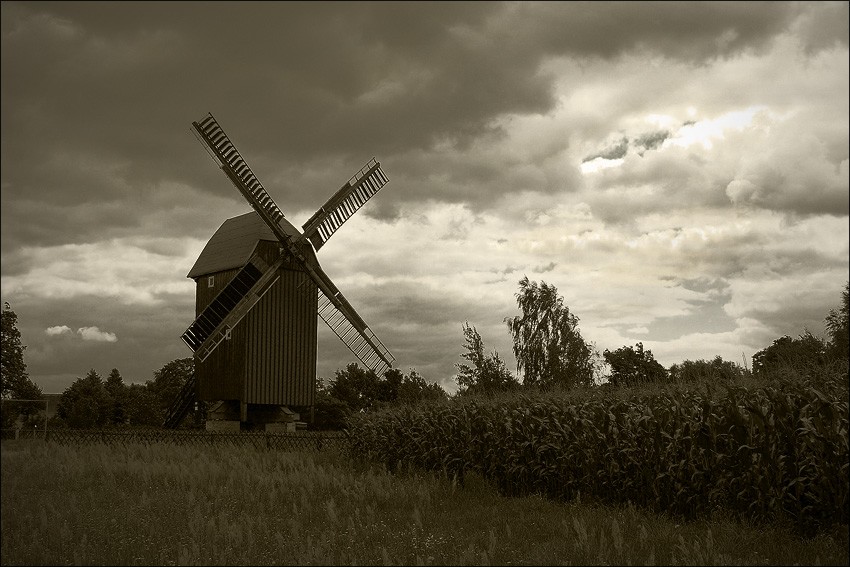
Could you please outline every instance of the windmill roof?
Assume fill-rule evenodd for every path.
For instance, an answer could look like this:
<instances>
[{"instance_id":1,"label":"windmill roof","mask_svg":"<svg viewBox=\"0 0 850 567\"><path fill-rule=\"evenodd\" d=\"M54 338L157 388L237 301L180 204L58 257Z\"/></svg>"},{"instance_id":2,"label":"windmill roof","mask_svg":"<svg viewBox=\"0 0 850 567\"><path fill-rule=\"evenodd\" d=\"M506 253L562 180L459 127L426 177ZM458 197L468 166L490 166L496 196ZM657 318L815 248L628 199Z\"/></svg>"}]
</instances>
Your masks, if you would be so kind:
<instances>
[{"instance_id":1,"label":"windmill roof","mask_svg":"<svg viewBox=\"0 0 850 567\"><path fill-rule=\"evenodd\" d=\"M228 219L220 226L207 243L187 276L194 279L206 275L229 269L240 268L246 264L254 250L258 241L263 240L277 242L277 238L255 210L245 214ZM288 234L295 237L300 236L300 232L284 218L277 223Z\"/></svg>"}]
</instances>

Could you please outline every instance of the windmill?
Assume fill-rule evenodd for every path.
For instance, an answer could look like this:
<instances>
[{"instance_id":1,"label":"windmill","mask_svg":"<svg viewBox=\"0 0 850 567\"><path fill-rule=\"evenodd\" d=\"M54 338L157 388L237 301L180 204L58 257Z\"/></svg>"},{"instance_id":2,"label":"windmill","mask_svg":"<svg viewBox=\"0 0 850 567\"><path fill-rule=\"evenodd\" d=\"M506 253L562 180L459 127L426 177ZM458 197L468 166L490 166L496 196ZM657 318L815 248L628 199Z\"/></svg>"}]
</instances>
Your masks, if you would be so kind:
<instances>
[{"instance_id":1,"label":"windmill","mask_svg":"<svg viewBox=\"0 0 850 567\"><path fill-rule=\"evenodd\" d=\"M253 212L226 220L211 238L187 276L196 281L196 318L181 337L193 352L195 371L168 411L164 427L176 427L196 400L215 402L229 428L238 428L240 424L282 421L277 409L291 415L290 406L313 406L315 391L318 318L322 319L365 366L380 375L393 365L393 356L353 308L320 266L315 254L342 225L389 181L378 162L373 158L353 176L299 230L290 223L251 170L211 113L201 121L192 123L193 129L216 163L253 208Z\"/></svg>"}]
</instances>

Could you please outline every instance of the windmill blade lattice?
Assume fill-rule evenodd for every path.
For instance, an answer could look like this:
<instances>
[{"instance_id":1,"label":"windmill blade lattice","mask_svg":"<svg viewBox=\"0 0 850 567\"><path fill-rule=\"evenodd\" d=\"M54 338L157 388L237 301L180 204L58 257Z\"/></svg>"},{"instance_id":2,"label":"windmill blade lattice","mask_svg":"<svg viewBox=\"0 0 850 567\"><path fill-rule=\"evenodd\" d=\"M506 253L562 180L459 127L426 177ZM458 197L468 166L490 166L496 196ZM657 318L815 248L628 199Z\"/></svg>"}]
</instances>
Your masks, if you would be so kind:
<instances>
[{"instance_id":1,"label":"windmill blade lattice","mask_svg":"<svg viewBox=\"0 0 850 567\"><path fill-rule=\"evenodd\" d=\"M231 181L281 240L289 240L289 236L280 229L278 223L285 215L267 192L211 113L200 122L192 122L193 126Z\"/></svg>"},{"instance_id":2,"label":"windmill blade lattice","mask_svg":"<svg viewBox=\"0 0 850 567\"><path fill-rule=\"evenodd\" d=\"M374 157L356 174L303 225L304 237L310 240L316 251L340 228L342 224L358 210L389 181L387 177L382 170L379 163Z\"/></svg>"},{"instance_id":3,"label":"windmill blade lattice","mask_svg":"<svg viewBox=\"0 0 850 567\"><path fill-rule=\"evenodd\" d=\"M319 316L362 363L367 367L373 370L379 377L393 365L394 357L367 325L360 329L355 328L347 316L337 308L331 300L320 291L318 312Z\"/></svg>"},{"instance_id":4,"label":"windmill blade lattice","mask_svg":"<svg viewBox=\"0 0 850 567\"><path fill-rule=\"evenodd\" d=\"M283 257L269 267L259 256L255 255L217 295L189 327L181 337L193 351L200 361L205 360L226 337L228 332L248 314L261 298L279 278L278 269L283 261Z\"/></svg>"},{"instance_id":5,"label":"windmill blade lattice","mask_svg":"<svg viewBox=\"0 0 850 567\"><path fill-rule=\"evenodd\" d=\"M318 264L317 259L306 264L311 270L311 278L317 283L318 293L318 315L367 368L371 368L380 377L387 368L392 367L394 357L372 331L361 317Z\"/></svg>"}]
</instances>

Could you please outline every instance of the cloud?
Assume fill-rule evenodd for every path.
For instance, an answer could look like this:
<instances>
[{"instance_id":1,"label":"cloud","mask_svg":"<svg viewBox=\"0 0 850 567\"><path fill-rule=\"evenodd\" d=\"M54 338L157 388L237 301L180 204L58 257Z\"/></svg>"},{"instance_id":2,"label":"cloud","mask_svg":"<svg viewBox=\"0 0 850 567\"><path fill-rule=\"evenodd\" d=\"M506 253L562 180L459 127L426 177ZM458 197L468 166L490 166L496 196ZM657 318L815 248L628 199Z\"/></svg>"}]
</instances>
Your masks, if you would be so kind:
<instances>
[{"instance_id":1,"label":"cloud","mask_svg":"<svg viewBox=\"0 0 850 567\"><path fill-rule=\"evenodd\" d=\"M81 327L77 329L76 333L83 341L108 342L113 343L118 341L117 334L110 332L102 331L96 326L91 326L87 327ZM44 333L49 336L70 335L74 334L71 328L66 325L48 327Z\"/></svg>"},{"instance_id":2,"label":"cloud","mask_svg":"<svg viewBox=\"0 0 850 567\"><path fill-rule=\"evenodd\" d=\"M117 337L114 333L103 331L101 331L98 327L95 326L91 327L82 327L77 330L77 332L85 341L108 342L117 342Z\"/></svg>"},{"instance_id":3,"label":"cloud","mask_svg":"<svg viewBox=\"0 0 850 567\"><path fill-rule=\"evenodd\" d=\"M52 336L65 334L69 334L73 332L69 327L65 325L55 326L49 327L45 330L45 334Z\"/></svg>"},{"instance_id":4,"label":"cloud","mask_svg":"<svg viewBox=\"0 0 850 567\"><path fill-rule=\"evenodd\" d=\"M535 273L541 273L552 272L557 266L557 262L549 262L549 264L536 266L531 270Z\"/></svg>"},{"instance_id":5,"label":"cloud","mask_svg":"<svg viewBox=\"0 0 850 567\"><path fill-rule=\"evenodd\" d=\"M118 366L129 379L144 380L169 360L190 354L178 337L194 317L194 285L184 277L206 241L224 220L250 209L193 138L188 125L212 110L276 202L296 225L305 220L374 154L391 182L339 230L318 255L322 265L405 368L414 366L430 379L448 379L462 349L461 323L468 319L510 364L511 345L502 318L516 314L516 281L523 273L554 284L581 321L582 334L602 349L634 344L634 333L666 363L762 348L777 336L817 322L836 302L847 273L848 65L847 3L444 3L311 3L115 4L2 2L3 130L2 169L2 289L19 312L31 375L56 376ZM320 349L320 372L327 376L352 356L332 334ZM80 341L93 320L109 330L86 335L121 341ZM714 282L710 289L684 282Z\"/></svg>"},{"instance_id":6,"label":"cloud","mask_svg":"<svg viewBox=\"0 0 850 567\"><path fill-rule=\"evenodd\" d=\"M603 150L599 153L587 157L582 160L584 162L589 162L600 158L604 160L609 160L609 161L621 159L625 156L629 148L629 142L628 138L624 137L614 144Z\"/></svg>"},{"instance_id":7,"label":"cloud","mask_svg":"<svg viewBox=\"0 0 850 567\"><path fill-rule=\"evenodd\" d=\"M164 301L171 301L175 295L192 294L192 281L185 277L203 247L204 241L190 238L181 239L150 237L116 239L88 244L41 247L23 247L11 254L9 260L18 270L8 274L4 271L2 278L3 292L20 298L32 296L70 300L84 296L107 298L123 303L160 304Z\"/></svg>"}]
</instances>

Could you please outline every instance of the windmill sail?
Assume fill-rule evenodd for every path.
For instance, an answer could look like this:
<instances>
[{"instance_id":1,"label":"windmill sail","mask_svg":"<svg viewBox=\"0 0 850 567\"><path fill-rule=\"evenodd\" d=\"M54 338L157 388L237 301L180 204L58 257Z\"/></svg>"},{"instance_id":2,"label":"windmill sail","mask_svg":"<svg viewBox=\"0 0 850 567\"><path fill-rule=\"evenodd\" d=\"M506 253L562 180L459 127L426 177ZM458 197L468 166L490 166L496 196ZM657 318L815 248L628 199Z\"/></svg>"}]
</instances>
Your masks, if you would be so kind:
<instances>
[{"instance_id":1,"label":"windmill sail","mask_svg":"<svg viewBox=\"0 0 850 567\"><path fill-rule=\"evenodd\" d=\"M181 338L194 352L200 361L204 361L227 336L229 332L254 306L279 278L278 269L283 262L283 256L270 266L256 254L216 296L184 333Z\"/></svg>"},{"instance_id":2,"label":"windmill sail","mask_svg":"<svg viewBox=\"0 0 850 567\"><path fill-rule=\"evenodd\" d=\"M394 357L372 331L320 267L316 260L314 264L307 264L311 277L317 284L319 295L318 313L320 317L365 366L372 369L379 376L393 365Z\"/></svg>"},{"instance_id":3,"label":"windmill sail","mask_svg":"<svg viewBox=\"0 0 850 567\"><path fill-rule=\"evenodd\" d=\"M386 184L389 180L382 170L379 163L374 157L335 194L303 225L304 237L310 240L317 252L336 230Z\"/></svg>"},{"instance_id":4,"label":"windmill sail","mask_svg":"<svg viewBox=\"0 0 850 567\"><path fill-rule=\"evenodd\" d=\"M274 232L281 241L288 241L291 237L279 227L278 222L285 216L265 189L212 115L208 114L206 118L200 122L192 122L193 126L203 142L207 146L222 169L234 185L238 189Z\"/></svg>"},{"instance_id":5,"label":"windmill sail","mask_svg":"<svg viewBox=\"0 0 850 567\"><path fill-rule=\"evenodd\" d=\"M349 317L337 308L329 298L320 291L318 315L362 363L380 376L391 367L394 360L393 356L373 332L365 324L360 328L356 328Z\"/></svg>"}]
</instances>

